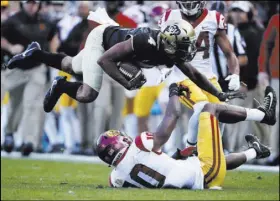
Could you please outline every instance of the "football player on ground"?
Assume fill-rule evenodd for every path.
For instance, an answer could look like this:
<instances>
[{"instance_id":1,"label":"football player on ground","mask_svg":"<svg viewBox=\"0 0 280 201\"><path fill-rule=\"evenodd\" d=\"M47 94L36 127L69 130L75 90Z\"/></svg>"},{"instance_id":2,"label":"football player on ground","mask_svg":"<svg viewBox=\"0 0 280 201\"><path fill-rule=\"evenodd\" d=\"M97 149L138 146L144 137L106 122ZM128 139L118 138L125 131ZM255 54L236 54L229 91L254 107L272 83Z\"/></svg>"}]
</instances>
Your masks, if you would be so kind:
<instances>
[{"instance_id":1,"label":"football player on ground","mask_svg":"<svg viewBox=\"0 0 280 201\"><path fill-rule=\"evenodd\" d=\"M74 57L71 57L64 54L54 54L41 50L39 44L34 42L22 53L13 57L6 66L10 69L17 67L29 67L28 62L40 62L68 73L71 74L83 74L83 83L77 82L69 82L63 77L57 77L53 82L51 87L45 97L44 104L44 110L49 113L55 105L61 94L65 93L80 102L91 102L95 100L101 87L102 82L103 70L110 76L126 88L130 90L141 87L146 81L140 70L130 81L125 77L118 68L120 66L124 68L121 61L132 61L137 63L142 68L153 67L157 65L164 65L171 67L175 64L195 83L204 90L223 100L227 99L228 94L220 92L216 87L211 84L206 77L185 61L191 61L196 52L195 41L195 34L191 25L187 22L182 20L178 23L170 22L163 31L147 28L125 29L118 26L108 15L104 9L98 9L94 12L91 12L88 18L96 22L98 26L88 35L84 50Z\"/></svg>"},{"instance_id":2,"label":"football player on ground","mask_svg":"<svg viewBox=\"0 0 280 201\"><path fill-rule=\"evenodd\" d=\"M183 96L188 97L191 93L186 87L175 84L170 85L169 96L170 98L164 118L155 133L144 132L133 140L125 134L115 130L111 130L101 134L97 142L97 153L101 160L114 167L109 179L111 186L116 187L162 188L211 189L221 189L227 170L235 169L246 162L255 158L264 158L270 156L270 150L265 146L261 144L255 136L248 134L245 138L249 146L247 150L239 153L235 153L224 156L223 149L218 121L226 123L235 123L241 121L259 121L271 125L276 123L276 105L277 101L275 91L270 87L266 87L264 102L256 109L249 109L236 106L210 103L204 102L204 106L201 106L199 118L197 156L187 157L189 150L179 150L171 157L161 152L161 148L168 140L175 126L180 113L180 104L178 96Z\"/></svg>"},{"instance_id":3,"label":"football player on ground","mask_svg":"<svg viewBox=\"0 0 280 201\"><path fill-rule=\"evenodd\" d=\"M168 10L163 16L159 23L160 27L164 28L169 21L183 20L191 23L194 28L196 36L196 44L197 52L191 63L199 72L204 74L211 83L216 87L218 91L222 91L220 86L212 69L210 59L210 55L213 49L214 42L217 43L223 52L227 60L227 65L231 74L232 74L225 79L229 81L228 89L235 91L240 88L239 69L239 65L237 57L236 57L229 41L225 30L227 29L224 16L216 11L211 11L204 8L207 1L176 1L180 9ZM189 133L187 133L187 146L195 146L197 142L196 134L198 128L198 124L194 124L199 118L199 113L196 112L197 103L204 102L221 103L219 99L205 91L199 86L192 81L192 79L181 73L180 68L175 66L170 76L170 83L176 82L189 88L191 92L190 98L182 97L179 99L184 105L191 109L194 109L194 113L189 120L188 129Z\"/></svg>"}]
</instances>

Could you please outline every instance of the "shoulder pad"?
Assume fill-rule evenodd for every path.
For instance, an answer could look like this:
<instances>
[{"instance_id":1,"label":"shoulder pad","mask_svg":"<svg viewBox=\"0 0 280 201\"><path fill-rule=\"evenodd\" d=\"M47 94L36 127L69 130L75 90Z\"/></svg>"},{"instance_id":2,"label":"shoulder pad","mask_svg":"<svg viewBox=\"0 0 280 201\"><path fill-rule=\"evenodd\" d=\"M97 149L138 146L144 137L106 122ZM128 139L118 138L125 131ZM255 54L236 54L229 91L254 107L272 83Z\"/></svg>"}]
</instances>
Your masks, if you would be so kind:
<instances>
[{"instance_id":1,"label":"shoulder pad","mask_svg":"<svg viewBox=\"0 0 280 201\"><path fill-rule=\"evenodd\" d=\"M153 148L153 134L148 132L142 132L140 135L135 138L135 143L137 147L138 148L143 151L147 152L151 152Z\"/></svg>"}]
</instances>

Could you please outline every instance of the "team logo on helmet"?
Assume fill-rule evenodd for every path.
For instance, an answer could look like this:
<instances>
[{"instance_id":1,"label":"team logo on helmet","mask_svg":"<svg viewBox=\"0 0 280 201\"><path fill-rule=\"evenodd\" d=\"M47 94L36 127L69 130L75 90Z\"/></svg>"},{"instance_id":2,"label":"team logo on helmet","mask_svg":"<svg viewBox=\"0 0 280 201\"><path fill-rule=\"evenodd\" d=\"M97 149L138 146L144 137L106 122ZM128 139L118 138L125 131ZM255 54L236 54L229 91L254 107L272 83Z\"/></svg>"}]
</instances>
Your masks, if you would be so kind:
<instances>
[{"instance_id":1,"label":"team logo on helmet","mask_svg":"<svg viewBox=\"0 0 280 201\"><path fill-rule=\"evenodd\" d=\"M180 35L181 33L181 31L179 27L177 26L179 25L170 25L168 26L167 26L163 32L166 33L164 32L169 32L170 34L170 36L175 35Z\"/></svg>"},{"instance_id":2,"label":"team logo on helmet","mask_svg":"<svg viewBox=\"0 0 280 201\"><path fill-rule=\"evenodd\" d=\"M106 132L106 134L108 137L112 137L120 135L120 133L115 130L110 130Z\"/></svg>"}]
</instances>

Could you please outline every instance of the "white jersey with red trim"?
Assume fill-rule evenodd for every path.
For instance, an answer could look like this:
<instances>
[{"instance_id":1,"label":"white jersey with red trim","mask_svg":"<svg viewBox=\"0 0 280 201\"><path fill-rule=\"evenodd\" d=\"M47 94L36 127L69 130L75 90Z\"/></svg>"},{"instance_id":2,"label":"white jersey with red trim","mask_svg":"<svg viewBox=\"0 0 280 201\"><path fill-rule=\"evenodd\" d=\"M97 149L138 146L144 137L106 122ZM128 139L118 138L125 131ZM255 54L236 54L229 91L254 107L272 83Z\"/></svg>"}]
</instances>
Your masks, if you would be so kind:
<instances>
[{"instance_id":1,"label":"white jersey with red trim","mask_svg":"<svg viewBox=\"0 0 280 201\"><path fill-rule=\"evenodd\" d=\"M152 151L153 147L153 134L144 131L140 136L137 136L129 148L124 157L111 173L109 180L112 187L127 187L150 188L175 188L198 189L204 189L204 176L201 168L199 159L196 157L191 157L186 160L176 160L161 152L159 153Z\"/></svg>"},{"instance_id":2,"label":"white jersey with red trim","mask_svg":"<svg viewBox=\"0 0 280 201\"><path fill-rule=\"evenodd\" d=\"M201 15L193 24L195 30L196 36L197 43L196 41L198 51L193 59L190 63L209 79L216 77L212 70L210 59L210 55L212 52L214 41L214 37L218 29L226 29L226 25L224 21L225 19L223 15L216 11L211 11L204 9ZM166 23L170 20L182 20L182 15L179 9L171 10L166 11L159 22L159 27L164 27ZM171 73L169 81L172 82L179 82L188 78L175 66L172 73Z\"/></svg>"}]
</instances>

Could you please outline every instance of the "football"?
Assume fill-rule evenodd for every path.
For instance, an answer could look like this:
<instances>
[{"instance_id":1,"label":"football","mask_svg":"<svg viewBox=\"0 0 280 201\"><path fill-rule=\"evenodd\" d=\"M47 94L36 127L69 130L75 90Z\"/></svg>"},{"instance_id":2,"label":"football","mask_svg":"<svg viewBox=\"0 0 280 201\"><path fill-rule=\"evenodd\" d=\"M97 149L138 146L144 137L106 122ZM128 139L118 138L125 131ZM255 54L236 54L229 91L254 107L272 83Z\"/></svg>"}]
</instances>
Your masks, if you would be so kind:
<instances>
[{"instance_id":1,"label":"football","mask_svg":"<svg viewBox=\"0 0 280 201\"><path fill-rule=\"evenodd\" d=\"M127 61L123 62L119 62L118 64L119 70L129 82L131 80L134 78L141 73L142 73L142 72L141 68L137 67L136 65L131 62Z\"/></svg>"}]
</instances>

